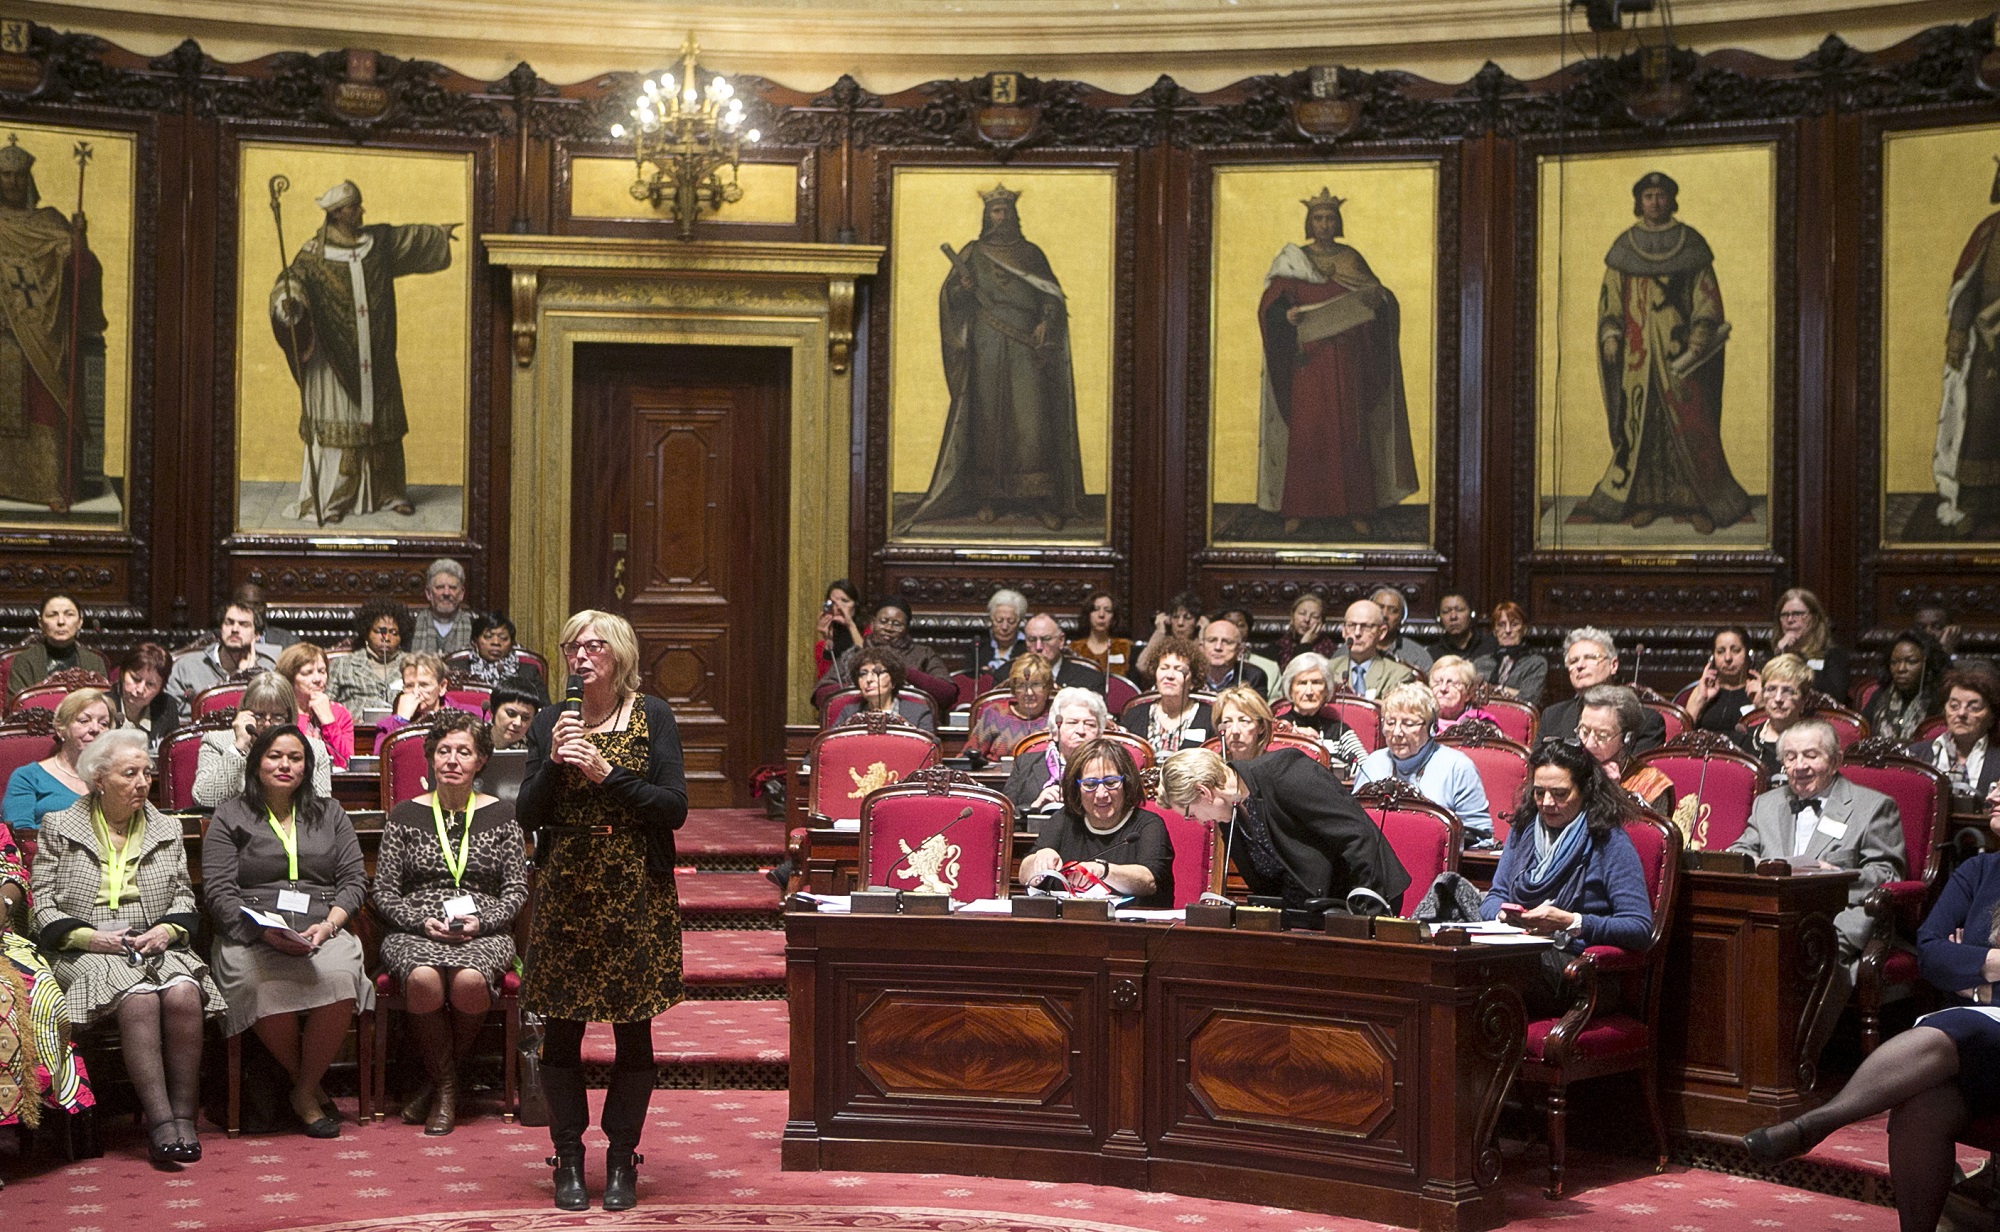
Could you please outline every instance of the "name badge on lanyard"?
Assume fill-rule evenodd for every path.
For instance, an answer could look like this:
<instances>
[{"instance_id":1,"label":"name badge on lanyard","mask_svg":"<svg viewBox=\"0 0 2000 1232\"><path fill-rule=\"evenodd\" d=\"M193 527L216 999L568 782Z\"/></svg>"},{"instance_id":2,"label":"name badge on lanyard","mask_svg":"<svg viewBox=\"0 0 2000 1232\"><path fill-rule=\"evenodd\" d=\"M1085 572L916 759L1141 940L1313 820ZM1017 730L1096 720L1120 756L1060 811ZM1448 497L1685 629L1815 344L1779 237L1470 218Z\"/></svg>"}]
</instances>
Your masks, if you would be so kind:
<instances>
[{"instance_id":1,"label":"name badge on lanyard","mask_svg":"<svg viewBox=\"0 0 2000 1232\"><path fill-rule=\"evenodd\" d=\"M292 914L304 913L310 911L310 900L307 894L295 888L299 879L299 867L297 833L297 814L294 810L291 829L280 826L274 814L267 811L267 822L279 840L287 856L288 878L294 888L279 891L277 908L281 913Z\"/></svg>"},{"instance_id":2,"label":"name badge on lanyard","mask_svg":"<svg viewBox=\"0 0 2000 1232\"><path fill-rule=\"evenodd\" d=\"M277 909L282 913L291 914L304 913L310 911L310 899L306 893L298 890L280 890L277 900Z\"/></svg>"}]
</instances>

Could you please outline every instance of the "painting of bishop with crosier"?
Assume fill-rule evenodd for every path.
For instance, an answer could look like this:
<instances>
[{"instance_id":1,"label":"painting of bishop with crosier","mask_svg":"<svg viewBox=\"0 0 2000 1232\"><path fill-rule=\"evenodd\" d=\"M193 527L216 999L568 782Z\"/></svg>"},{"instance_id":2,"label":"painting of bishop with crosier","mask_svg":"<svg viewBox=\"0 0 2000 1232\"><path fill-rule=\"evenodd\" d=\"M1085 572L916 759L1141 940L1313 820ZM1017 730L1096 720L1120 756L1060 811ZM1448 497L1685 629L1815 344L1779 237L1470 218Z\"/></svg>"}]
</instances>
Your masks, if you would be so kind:
<instances>
[{"instance_id":1,"label":"painting of bishop with crosier","mask_svg":"<svg viewBox=\"0 0 2000 1232\"><path fill-rule=\"evenodd\" d=\"M255 235L245 223L240 321L247 329L239 410L239 524L242 529L388 533L451 533L461 530L466 415L465 304L467 277L457 232L466 219L462 157L442 156L443 192L426 184L424 161L406 154L319 151L316 159L253 147L245 150L245 213L262 224ZM264 200L248 200L261 187Z\"/></svg>"}]
</instances>

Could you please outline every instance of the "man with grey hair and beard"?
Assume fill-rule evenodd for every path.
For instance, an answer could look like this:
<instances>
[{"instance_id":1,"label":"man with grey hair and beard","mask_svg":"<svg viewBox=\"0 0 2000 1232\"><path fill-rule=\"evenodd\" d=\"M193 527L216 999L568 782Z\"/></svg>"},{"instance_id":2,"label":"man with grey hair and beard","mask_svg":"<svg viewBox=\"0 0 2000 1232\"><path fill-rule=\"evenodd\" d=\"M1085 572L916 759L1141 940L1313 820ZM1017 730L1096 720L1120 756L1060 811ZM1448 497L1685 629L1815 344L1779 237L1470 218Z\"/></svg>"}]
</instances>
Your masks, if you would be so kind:
<instances>
[{"instance_id":1,"label":"man with grey hair and beard","mask_svg":"<svg viewBox=\"0 0 2000 1232\"><path fill-rule=\"evenodd\" d=\"M325 217L319 233L306 241L272 288L268 309L275 337L303 391L300 434L305 449L298 500L287 509L287 517L341 522L346 516L386 509L406 517L416 512L407 494L403 438L409 431L397 358L396 278L448 269L456 224L365 225L361 190L351 181L342 181L315 200Z\"/></svg>"},{"instance_id":2,"label":"man with grey hair and beard","mask_svg":"<svg viewBox=\"0 0 2000 1232\"><path fill-rule=\"evenodd\" d=\"M414 653L426 653L443 657L473 648L472 630L473 612L463 605L467 587L465 569L456 560L440 558L431 563L427 571L424 594L428 604L428 610L416 616L410 650Z\"/></svg>"}]
</instances>

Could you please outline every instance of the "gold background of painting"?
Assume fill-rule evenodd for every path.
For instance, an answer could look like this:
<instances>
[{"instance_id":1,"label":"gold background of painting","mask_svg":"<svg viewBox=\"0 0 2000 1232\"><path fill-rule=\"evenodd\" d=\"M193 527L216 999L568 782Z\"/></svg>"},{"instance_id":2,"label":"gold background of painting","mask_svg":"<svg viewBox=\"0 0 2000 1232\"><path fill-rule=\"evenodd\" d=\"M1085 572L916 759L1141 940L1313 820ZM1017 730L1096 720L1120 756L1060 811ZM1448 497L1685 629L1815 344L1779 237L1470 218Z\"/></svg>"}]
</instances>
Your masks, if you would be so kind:
<instances>
[{"instance_id":1,"label":"gold background of painting","mask_svg":"<svg viewBox=\"0 0 2000 1232\"><path fill-rule=\"evenodd\" d=\"M0 127L0 146L10 134L36 159L32 170L41 205L56 209L68 218L77 205L77 165L72 151L79 140L91 144L92 154L84 181L83 205L88 228L87 242L103 270L103 307L107 322L105 337L105 433L104 472L109 478L126 476L130 404L135 140L127 134L87 129L10 123Z\"/></svg>"},{"instance_id":2,"label":"gold background of painting","mask_svg":"<svg viewBox=\"0 0 2000 1232\"><path fill-rule=\"evenodd\" d=\"M1407 404L1419 486L1402 504L1430 502L1435 383L1437 163L1373 163L1218 168L1214 176L1211 302L1211 503L1256 503L1263 356L1257 309L1271 264L1285 244L1304 244L1305 201L1325 187L1343 200L1343 242L1356 249L1398 301L1401 312L1400 342Z\"/></svg>"},{"instance_id":3,"label":"gold background of painting","mask_svg":"<svg viewBox=\"0 0 2000 1232\"><path fill-rule=\"evenodd\" d=\"M1882 450L1883 492L1936 492L1931 470L1944 368L1947 296L1958 257L1978 224L2000 208L1988 201L1995 170L1993 156L2000 153L2000 125L1895 133L1885 137L1883 155L1882 338Z\"/></svg>"},{"instance_id":4,"label":"gold background of painting","mask_svg":"<svg viewBox=\"0 0 2000 1232\"><path fill-rule=\"evenodd\" d=\"M574 159L571 164L571 217L646 220L664 220L668 216L649 202L633 198L629 190L635 179L634 162L628 158L591 157ZM738 182L744 191L742 200L703 212L701 220L729 223L793 224L797 221L798 170L795 165L745 162L739 165Z\"/></svg>"},{"instance_id":5,"label":"gold background of painting","mask_svg":"<svg viewBox=\"0 0 2000 1232\"><path fill-rule=\"evenodd\" d=\"M1669 148L1641 152L1541 158L1538 181L1538 497L1589 495L1611 461L1606 414L1596 355L1597 316L1607 250L1634 221L1631 185L1651 170L1661 170L1679 183L1677 218L1700 232L1712 250L1724 312L1733 329L1726 352L1721 439L1736 481L1753 497L1770 494L1775 216L1775 145L1764 143L1740 146Z\"/></svg>"},{"instance_id":6,"label":"gold background of painting","mask_svg":"<svg viewBox=\"0 0 2000 1232\"><path fill-rule=\"evenodd\" d=\"M1111 170L1016 168L975 170L898 168L893 186L890 375L891 492L926 492L940 448L950 398L942 366L937 297L950 265L938 246L948 242L955 251L979 236L983 206L979 193L1000 184L1021 194L1017 204L1024 237L1041 248L1066 296L1071 328L1071 352L1085 493L1107 493L1110 418L1116 175Z\"/></svg>"},{"instance_id":7,"label":"gold background of painting","mask_svg":"<svg viewBox=\"0 0 2000 1232\"><path fill-rule=\"evenodd\" d=\"M460 223L449 269L395 280L399 362L409 431L403 442L409 484L461 485L465 482L469 381L468 356L472 253L470 231L474 159L470 154L405 152L245 142L241 152L237 304L237 480L298 482L302 463L298 387L272 332L268 312L269 295L279 273L277 237L269 204L268 181L273 174L286 174L292 186L282 199L287 261L325 220L314 199L342 180L353 180L362 192L365 224Z\"/></svg>"}]
</instances>

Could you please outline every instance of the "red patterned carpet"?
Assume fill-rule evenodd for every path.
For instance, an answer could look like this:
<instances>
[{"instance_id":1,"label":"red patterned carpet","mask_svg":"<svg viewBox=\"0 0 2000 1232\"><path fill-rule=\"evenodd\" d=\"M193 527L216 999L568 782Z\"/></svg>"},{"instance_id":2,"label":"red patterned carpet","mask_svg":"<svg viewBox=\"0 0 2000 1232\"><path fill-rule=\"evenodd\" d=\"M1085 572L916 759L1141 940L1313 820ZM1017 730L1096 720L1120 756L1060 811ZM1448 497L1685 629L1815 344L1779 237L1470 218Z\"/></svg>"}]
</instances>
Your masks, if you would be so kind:
<instances>
[{"instance_id":1,"label":"red patterned carpet","mask_svg":"<svg viewBox=\"0 0 2000 1232\"><path fill-rule=\"evenodd\" d=\"M344 1128L340 1141L318 1142L291 1135L229 1141L218 1133L208 1136L205 1162L177 1173L157 1173L144 1162L142 1137L128 1121L107 1127L105 1157L70 1168L0 1156L0 1213L9 1228L48 1232L255 1232L280 1229L406 1229L427 1232L581 1227L821 1230L868 1228L922 1232L1041 1232L1053 1229L1136 1229L1140 1232L1360 1232L1380 1225L1324 1215L1090 1186L936 1175L782 1173L777 1150L788 1097L764 1091L662 1091L656 1094L641 1173L641 1208L624 1215L556 1213L548 1206L547 1131L506 1125L489 1113L477 1116L440 1141L398 1123ZM1677 1168L1657 1177L1639 1160L1579 1154L1571 1171L1577 1195L1557 1204L1540 1198L1541 1156L1539 1150L1507 1163L1510 1228L1669 1232L1888 1230L1895 1227L1894 1211L1741 1178ZM590 1183L601 1187L602 1135L591 1131Z\"/></svg>"}]
</instances>

